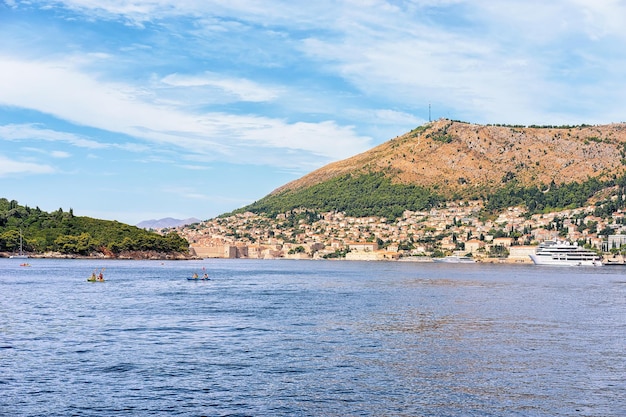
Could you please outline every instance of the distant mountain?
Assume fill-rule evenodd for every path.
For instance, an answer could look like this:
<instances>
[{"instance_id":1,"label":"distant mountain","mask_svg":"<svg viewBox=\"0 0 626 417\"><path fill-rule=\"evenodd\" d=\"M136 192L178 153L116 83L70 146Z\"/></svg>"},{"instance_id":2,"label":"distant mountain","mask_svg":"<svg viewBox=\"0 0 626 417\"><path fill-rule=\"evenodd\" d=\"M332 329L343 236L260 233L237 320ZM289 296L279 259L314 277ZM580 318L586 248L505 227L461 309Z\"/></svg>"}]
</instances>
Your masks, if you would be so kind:
<instances>
[{"instance_id":1,"label":"distant mountain","mask_svg":"<svg viewBox=\"0 0 626 417\"><path fill-rule=\"evenodd\" d=\"M349 212L356 216L365 216L386 213L397 216L403 209L420 210L435 206L441 201L454 200L481 199L491 201L493 207L500 208L508 204L535 204L532 210L581 204L603 189L617 185L623 186L626 170L626 124L563 126L537 126L479 125L445 119L426 124L356 156L327 165L279 188L260 200L237 211L274 214L300 208L322 211L335 210Z\"/></svg>"},{"instance_id":2,"label":"distant mountain","mask_svg":"<svg viewBox=\"0 0 626 417\"><path fill-rule=\"evenodd\" d=\"M169 218L156 219L148 220L140 222L136 226L140 228L157 230L160 229L178 227L200 222L200 220L195 218L182 219L176 219L167 217Z\"/></svg>"}]
</instances>

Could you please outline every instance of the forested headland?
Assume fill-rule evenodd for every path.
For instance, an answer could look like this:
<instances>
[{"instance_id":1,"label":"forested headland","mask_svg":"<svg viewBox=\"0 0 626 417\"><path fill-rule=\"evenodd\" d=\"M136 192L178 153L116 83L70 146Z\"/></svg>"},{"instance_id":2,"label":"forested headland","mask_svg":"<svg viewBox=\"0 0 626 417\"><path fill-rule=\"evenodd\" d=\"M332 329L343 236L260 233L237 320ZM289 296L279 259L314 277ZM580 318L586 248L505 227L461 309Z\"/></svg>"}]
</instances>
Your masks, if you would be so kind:
<instances>
[{"instance_id":1,"label":"forested headland","mask_svg":"<svg viewBox=\"0 0 626 417\"><path fill-rule=\"evenodd\" d=\"M72 208L66 211L61 208L52 212L46 212L37 207L33 208L21 205L17 201L0 198L0 252L8 256L19 251L21 240L24 253L39 255L86 256L144 258L150 257L169 258L183 258L189 255L189 243L175 232L162 235L140 228L115 221L102 220L81 216L74 216Z\"/></svg>"}]
</instances>

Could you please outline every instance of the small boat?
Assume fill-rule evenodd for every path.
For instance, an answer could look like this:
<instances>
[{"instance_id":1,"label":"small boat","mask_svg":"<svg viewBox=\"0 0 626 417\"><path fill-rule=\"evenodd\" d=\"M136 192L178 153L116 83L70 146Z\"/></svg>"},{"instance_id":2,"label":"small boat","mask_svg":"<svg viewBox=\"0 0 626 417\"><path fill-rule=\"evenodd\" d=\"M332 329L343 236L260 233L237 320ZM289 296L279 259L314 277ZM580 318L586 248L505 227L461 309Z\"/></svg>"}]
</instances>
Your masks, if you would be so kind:
<instances>
[{"instance_id":1,"label":"small boat","mask_svg":"<svg viewBox=\"0 0 626 417\"><path fill-rule=\"evenodd\" d=\"M195 273L191 276L193 277L188 277L187 280L194 281L203 281L210 280L210 279L207 273L205 272L201 278L197 273ZM205 268L203 268L203 271L205 271Z\"/></svg>"},{"instance_id":2,"label":"small boat","mask_svg":"<svg viewBox=\"0 0 626 417\"><path fill-rule=\"evenodd\" d=\"M467 257L451 256L447 256L443 258L434 258L432 262L441 263L475 263L475 260L471 258Z\"/></svg>"},{"instance_id":3,"label":"small boat","mask_svg":"<svg viewBox=\"0 0 626 417\"><path fill-rule=\"evenodd\" d=\"M21 228L19 234L20 239L19 254L10 256L11 259L25 259L29 258L29 256L23 253L23 238ZM23 266L31 266L29 265L20 265Z\"/></svg>"},{"instance_id":4,"label":"small boat","mask_svg":"<svg viewBox=\"0 0 626 417\"><path fill-rule=\"evenodd\" d=\"M29 267L32 265L29 263L21 263L20 266L23 267Z\"/></svg>"},{"instance_id":5,"label":"small boat","mask_svg":"<svg viewBox=\"0 0 626 417\"><path fill-rule=\"evenodd\" d=\"M106 268L102 268L99 274L96 274L96 270L95 269L91 276L86 280L89 282L105 282L104 276L103 273L105 269Z\"/></svg>"}]
</instances>

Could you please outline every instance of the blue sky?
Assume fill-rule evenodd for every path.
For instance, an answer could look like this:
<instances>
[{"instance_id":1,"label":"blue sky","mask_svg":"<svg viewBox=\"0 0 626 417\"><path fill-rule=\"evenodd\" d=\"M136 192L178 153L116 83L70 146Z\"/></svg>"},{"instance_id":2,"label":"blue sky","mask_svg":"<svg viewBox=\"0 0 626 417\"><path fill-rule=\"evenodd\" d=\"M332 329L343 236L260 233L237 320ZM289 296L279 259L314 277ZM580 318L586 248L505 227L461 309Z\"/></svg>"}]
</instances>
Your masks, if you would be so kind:
<instances>
[{"instance_id":1,"label":"blue sky","mask_svg":"<svg viewBox=\"0 0 626 417\"><path fill-rule=\"evenodd\" d=\"M333 0L302 1L252 0L46 0L0 0L0 196L48 211L72 208L75 214L132 223L166 217L208 219L253 202L278 187L328 163L358 154L427 122L431 104L433 119L444 117L476 123L543 124L601 124L626 121L626 1L620 0L469 0Z\"/></svg>"}]
</instances>

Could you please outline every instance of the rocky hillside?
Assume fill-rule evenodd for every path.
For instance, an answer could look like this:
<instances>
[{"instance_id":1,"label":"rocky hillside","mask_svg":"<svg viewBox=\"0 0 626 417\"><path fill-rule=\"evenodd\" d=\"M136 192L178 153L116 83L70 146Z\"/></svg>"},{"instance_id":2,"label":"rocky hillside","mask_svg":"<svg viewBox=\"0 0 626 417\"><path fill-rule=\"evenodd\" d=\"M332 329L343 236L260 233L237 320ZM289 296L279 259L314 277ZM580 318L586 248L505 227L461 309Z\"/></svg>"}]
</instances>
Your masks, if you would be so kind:
<instances>
[{"instance_id":1,"label":"rocky hillside","mask_svg":"<svg viewBox=\"0 0 626 417\"><path fill-rule=\"evenodd\" d=\"M626 170L626 123L597 126L528 127L479 125L442 119L417 128L412 131L356 156L330 164L286 185L275 190L272 195L303 189L346 174L382 173L394 183L421 186L432 189L445 196L463 196L475 194L479 188L483 192L492 192L514 178L522 186L549 184L553 181L558 184L584 181L589 178L604 180L623 175Z\"/></svg>"}]
</instances>

